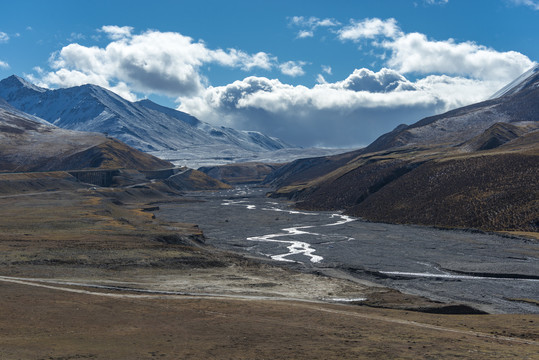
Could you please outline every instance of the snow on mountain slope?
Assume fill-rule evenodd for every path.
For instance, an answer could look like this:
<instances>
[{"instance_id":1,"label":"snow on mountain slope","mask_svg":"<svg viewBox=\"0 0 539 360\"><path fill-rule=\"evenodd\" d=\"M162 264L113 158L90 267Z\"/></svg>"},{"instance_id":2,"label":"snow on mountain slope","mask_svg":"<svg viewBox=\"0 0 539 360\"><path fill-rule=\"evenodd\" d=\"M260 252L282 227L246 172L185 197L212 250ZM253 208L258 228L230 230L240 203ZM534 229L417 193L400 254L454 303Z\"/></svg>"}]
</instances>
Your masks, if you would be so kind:
<instances>
[{"instance_id":1,"label":"snow on mountain slope","mask_svg":"<svg viewBox=\"0 0 539 360\"><path fill-rule=\"evenodd\" d=\"M12 106L2 98L0 96L0 109L11 113L19 116L23 118L31 120L42 124L51 125L50 123L45 120L35 116L30 115L19 110Z\"/></svg>"},{"instance_id":2,"label":"snow on mountain slope","mask_svg":"<svg viewBox=\"0 0 539 360\"><path fill-rule=\"evenodd\" d=\"M539 64L537 64L531 68L520 76L504 87L491 96L491 100L505 95L509 95L514 94L528 86L534 83L537 87L537 78L539 78Z\"/></svg>"},{"instance_id":3,"label":"snow on mountain slope","mask_svg":"<svg viewBox=\"0 0 539 360\"><path fill-rule=\"evenodd\" d=\"M401 125L393 131L381 136L366 148L365 152L378 151L401 146L430 146L435 144L450 146L455 146L463 143L477 136L490 127L497 123L511 123L517 125L523 125L537 122L539 118L539 65L528 71L499 91L495 97L485 101L460 108L438 115L425 118L409 126Z\"/></svg>"},{"instance_id":4,"label":"snow on mountain slope","mask_svg":"<svg viewBox=\"0 0 539 360\"><path fill-rule=\"evenodd\" d=\"M272 151L289 147L289 145L279 140L256 132L240 131L224 127L215 127L203 122L188 114L158 105L148 100L130 102L110 91L95 85L85 85L69 88L50 90L38 87L17 76L12 76L0 81L0 95L12 106L22 111L42 118L59 127L73 130L102 132L114 137L138 149L148 152L164 152L204 146L230 150L234 153Z\"/></svg>"}]
</instances>

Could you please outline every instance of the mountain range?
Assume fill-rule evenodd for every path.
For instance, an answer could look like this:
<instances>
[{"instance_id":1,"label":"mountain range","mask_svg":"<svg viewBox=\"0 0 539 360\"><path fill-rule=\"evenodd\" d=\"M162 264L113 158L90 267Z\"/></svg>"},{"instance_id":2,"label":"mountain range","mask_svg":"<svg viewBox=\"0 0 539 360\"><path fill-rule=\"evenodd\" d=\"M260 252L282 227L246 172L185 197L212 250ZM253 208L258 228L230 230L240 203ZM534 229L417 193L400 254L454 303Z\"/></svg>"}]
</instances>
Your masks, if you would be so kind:
<instances>
[{"instance_id":1,"label":"mountain range","mask_svg":"<svg viewBox=\"0 0 539 360\"><path fill-rule=\"evenodd\" d=\"M131 102L104 88L94 85L87 85L51 90L36 86L14 75L0 81L0 97L17 109L31 115L44 119L50 123L64 129L105 133L141 151L165 154L179 150L183 152L207 150L207 155L216 153L237 155L243 153L273 151L291 146L275 138L253 131L240 131L223 126L217 127L203 122L188 114L159 105L149 100Z\"/></svg>"},{"instance_id":2,"label":"mountain range","mask_svg":"<svg viewBox=\"0 0 539 360\"><path fill-rule=\"evenodd\" d=\"M313 210L343 210L348 214L374 221L421 224L448 227L537 232L539 227L539 67L537 65L485 101L426 118L411 125L402 125L382 136L365 148L337 155L299 159L280 167L273 165L264 167L254 164L247 168L243 167L239 177L233 173L240 171L233 167L223 169L209 168L205 169L227 179L241 182L250 181L272 170L263 182L277 188L271 196L285 196L296 201L297 207ZM39 171L88 168L131 168L139 170L156 170L170 167L170 163L133 149L116 138L147 152L160 153L196 153L198 159L230 156L230 160L248 152L287 151L286 144L262 134L212 126L184 113L147 101L130 102L107 90L93 85L54 90L40 88L14 75L0 82L0 166L5 171Z\"/></svg>"},{"instance_id":3,"label":"mountain range","mask_svg":"<svg viewBox=\"0 0 539 360\"><path fill-rule=\"evenodd\" d=\"M188 190L213 190L230 188L229 186L197 170L175 168L173 164L131 147L120 141L100 133L69 130L60 128L34 116L22 112L0 99L0 192L4 194L32 193L45 191L86 189L98 187L115 187L106 194L116 194L124 189L126 195L136 198L152 197L165 198L169 195Z\"/></svg>"},{"instance_id":4,"label":"mountain range","mask_svg":"<svg viewBox=\"0 0 539 360\"><path fill-rule=\"evenodd\" d=\"M430 225L449 227L538 232L539 225L539 64L497 93L489 100L423 119L411 125L401 125L391 132L381 136L366 148L338 155L296 160L278 169L266 177L265 183L278 188L271 196L285 196L296 201L297 208L314 210L343 210L348 214L374 221Z\"/></svg>"}]
</instances>

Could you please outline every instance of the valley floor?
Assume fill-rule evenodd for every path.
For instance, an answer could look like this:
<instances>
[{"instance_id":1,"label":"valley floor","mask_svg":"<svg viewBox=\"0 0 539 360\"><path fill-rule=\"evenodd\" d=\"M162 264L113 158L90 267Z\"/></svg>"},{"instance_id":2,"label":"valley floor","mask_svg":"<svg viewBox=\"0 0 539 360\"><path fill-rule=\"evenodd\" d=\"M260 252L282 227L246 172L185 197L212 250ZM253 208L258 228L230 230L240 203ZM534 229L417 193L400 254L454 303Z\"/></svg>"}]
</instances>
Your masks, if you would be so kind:
<instances>
[{"instance_id":1,"label":"valley floor","mask_svg":"<svg viewBox=\"0 0 539 360\"><path fill-rule=\"evenodd\" d=\"M533 359L539 351L538 315L446 315L336 303L339 299L358 300L367 296L378 305L391 308L441 306L423 298L403 294L374 284L299 272L275 266L267 262L202 245L203 235L196 225L154 219L155 203L195 201L179 197L171 198L130 190L90 188L25 194L4 193L0 198L0 358L5 359L180 359L274 359L445 358L501 359L512 358Z\"/></svg>"},{"instance_id":2,"label":"valley floor","mask_svg":"<svg viewBox=\"0 0 539 360\"><path fill-rule=\"evenodd\" d=\"M4 359L297 359L364 359L381 358L404 359L460 358L481 359L535 359L539 346L536 330L537 317L521 315L471 316L445 316L350 306L298 302L254 301L213 298L151 297L103 296L111 293L77 293L2 282L0 288L3 295L0 299L0 357Z\"/></svg>"}]
</instances>

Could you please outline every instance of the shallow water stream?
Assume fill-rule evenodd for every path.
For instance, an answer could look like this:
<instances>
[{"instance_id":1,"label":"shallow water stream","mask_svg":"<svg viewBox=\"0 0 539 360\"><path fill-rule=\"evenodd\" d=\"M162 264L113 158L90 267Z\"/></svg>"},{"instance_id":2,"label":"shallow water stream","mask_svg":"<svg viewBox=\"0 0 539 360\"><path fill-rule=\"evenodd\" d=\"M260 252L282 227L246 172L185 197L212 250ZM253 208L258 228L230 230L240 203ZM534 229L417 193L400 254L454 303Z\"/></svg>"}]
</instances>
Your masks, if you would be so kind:
<instances>
[{"instance_id":1,"label":"shallow water stream","mask_svg":"<svg viewBox=\"0 0 539 360\"><path fill-rule=\"evenodd\" d=\"M246 186L226 191L189 193L186 197L197 201L178 204L162 204L156 215L163 220L197 223L207 238L207 244L223 249L244 252L271 259L284 265L291 265L312 270L334 268L345 271L355 277L371 281L409 293L428 297L433 300L465 303L492 313L539 313L539 306L525 299L539 301L539 242L529 240L463 231L440 230L427 227L384 224L367 222L336 213L297 211L292 209L287 202L265 197L266 190Z\"/></svg>"}]
</instances>

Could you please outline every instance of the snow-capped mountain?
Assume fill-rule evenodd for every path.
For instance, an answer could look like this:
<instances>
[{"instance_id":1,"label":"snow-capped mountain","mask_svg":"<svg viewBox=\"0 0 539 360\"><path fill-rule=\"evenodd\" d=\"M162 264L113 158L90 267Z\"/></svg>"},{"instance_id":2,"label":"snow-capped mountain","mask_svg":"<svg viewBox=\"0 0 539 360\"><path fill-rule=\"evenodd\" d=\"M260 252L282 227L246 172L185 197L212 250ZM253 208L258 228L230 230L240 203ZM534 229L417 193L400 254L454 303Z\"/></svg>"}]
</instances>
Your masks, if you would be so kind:
<instances>
[{"instance_id":1,"label":"snow-capped mountain","mask_svg":"<svg viewBox=\"0 0 539 360\"><path fill-rule=\"evenodd\" d=\"M218 151L235 153L272 151L289 147L286 143L258 132L240 131L225 127L218 127L202 122L188 114L156 104L149 100L131 102L110 91L95 85L84 85L75 87L51 90L36 86L14 75L0 81L0 97L4 98L10 105L24 112L44 119L52 124L65 129L105 133L120 140L129 145L146 152L160 152L164 154L171 152L204 146L213 152Z\"/></svg>"}]
</instances>

